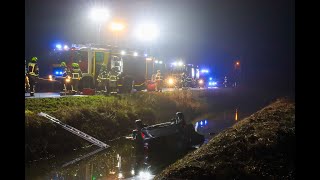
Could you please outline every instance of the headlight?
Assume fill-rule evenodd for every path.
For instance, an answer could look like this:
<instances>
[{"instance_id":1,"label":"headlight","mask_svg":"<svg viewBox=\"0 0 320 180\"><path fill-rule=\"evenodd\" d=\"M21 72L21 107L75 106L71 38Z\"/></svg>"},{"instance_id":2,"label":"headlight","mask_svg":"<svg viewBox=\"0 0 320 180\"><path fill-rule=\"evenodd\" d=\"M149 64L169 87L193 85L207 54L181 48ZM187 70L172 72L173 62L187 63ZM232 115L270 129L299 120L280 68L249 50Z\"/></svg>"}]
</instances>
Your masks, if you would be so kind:
<instances>
[{"instance_id":1,"label":"headlight","mask_svg":"<svg viewBox=\"0 0 320 180\"><path fill-rule=\"evenodd\" d=\"M49 75L49 80L52 81L52 75Z\"/></svg>"},{"instance_id":2,"label":"headlight","mask_svg":"<svg viewBox=\"0 0 320 180\"><path fill-rule=\"evenodd\" d=\"M139 173L139 177L142 179L147 179L145 180L151 179L151 175L150 172L146 171L140 171Z\"/></svg>"},{"instance_id":3,"label":"headlight","mask_svg":"<svg viewBox=\"0 0 320 180\"><path fill-rule=\"evenodd\" d=\"M174 83L174 80L171 78L168 79L168 84L171 85Z\"/></svg>"},{"instance_id":4,"label":"headlight","mask_svg":"<svg viewBox=\"0 0 320 180\"><path fill-rule=\"evenodd\" d=\"M66 82L69 83L71 79L70 76L67 76L66 78Z\"/></svg>"},{"instance_id":5,"label":"headlight","mask_svg":"<svg viewBox=\"0 0 320 180\"><path fill-rule=\"evenodd\" d=\"M199 80L199 84L203 84L203 80L201 80L203 79Z\"/></svg>"},{"instance_id":6,"label":"headlight","mask_svg":"<svg viewBox=\"0 0 320 180\"><path fill-rule=\"evenodd\" d=\"M123 176L122 172L119 172L118 177L118 178L122 179L120 178L123 178Z\"/></svg>"}]
</instances>

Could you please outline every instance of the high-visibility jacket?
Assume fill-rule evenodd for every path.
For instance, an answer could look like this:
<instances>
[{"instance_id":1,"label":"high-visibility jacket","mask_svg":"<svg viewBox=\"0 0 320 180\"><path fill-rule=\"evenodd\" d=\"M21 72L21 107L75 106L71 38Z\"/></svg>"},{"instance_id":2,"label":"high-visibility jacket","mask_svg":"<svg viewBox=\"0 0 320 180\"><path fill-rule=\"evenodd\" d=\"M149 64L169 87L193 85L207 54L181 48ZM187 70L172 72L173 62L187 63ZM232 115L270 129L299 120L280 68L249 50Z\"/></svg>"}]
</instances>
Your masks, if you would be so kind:
<instances>
[{"instance_id":1,"label":"high-visibility jacket","mask_svg":"<svg viewBox=\"0 0 320 180\"><path fill-rule=\"evenodd\" d=\"M72 79L80 79L82 77L82 73L81 69L72 69L71 73L72 75Z\"/></svg>"},{"instance_id":2,"label":"high-visibility jacket","mask_svg":"<svg viewBox=\"0 0 320 180\"><path fill-rule=\"evenodd\" d=\"M107 71L103 71L98 75L98 79L102 80L106 80L108 76L108 75Z\"/></svg>"},{"instance_id":3,"label":"high-visibility jacket","mask_svg":"<svg viewBox=\"0 0 320 180\"><path fill-rule=\"evenodd\" d=\"M39 69L37 63L33 63L31 62L29 63L28 64L28 74L34 76L38 76L39 74Z\"/></svg>"}]
</instances>

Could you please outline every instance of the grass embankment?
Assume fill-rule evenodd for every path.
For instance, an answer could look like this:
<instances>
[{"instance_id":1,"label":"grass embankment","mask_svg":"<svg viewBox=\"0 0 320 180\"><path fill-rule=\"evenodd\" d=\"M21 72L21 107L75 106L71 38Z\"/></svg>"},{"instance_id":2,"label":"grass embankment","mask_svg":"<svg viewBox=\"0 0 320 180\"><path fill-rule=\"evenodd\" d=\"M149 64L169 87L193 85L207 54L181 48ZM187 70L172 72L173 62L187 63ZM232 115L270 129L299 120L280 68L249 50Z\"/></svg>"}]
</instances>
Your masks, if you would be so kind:
<instances>
[{"instance_id":1,"label":"grass embankment","mask_svg":"<svg viewBox=\"0 0 320 180\"><path fill-rule=\"evenodd\" d=\"M57 98L40 98L36 99L32 98L25 100L25 140L26 162L33 160L37 160L68 153L75 149L88 145L86 141L70 133L46 119L37 115L41 111L55 117L63 122L76 128L102 141L106 142L117 137L129 134L135 126L133 122L137 119L142 119L144 123L151 124L168 121L173 117L176 111L181 111L185 113L188 121L200 114L205 105L195 100L190 91L179 93L175 92L167 93L137 93L120 97L108 96L69 97Z\"/></svg>"},{"instance_id":2,"label":"grass embankment","mask_svg":"<svg viewBox=\"0 0 320 180\"><path fill-rule=\"evenodd\" d=\"M210 142L176 162L155 177L155 179L247 179L294 179L295 175L295 119L295 104L284 99L280 99L250 116L240 121L232 127L222 132L209 141Z\"/></svg>"}]
</instances>

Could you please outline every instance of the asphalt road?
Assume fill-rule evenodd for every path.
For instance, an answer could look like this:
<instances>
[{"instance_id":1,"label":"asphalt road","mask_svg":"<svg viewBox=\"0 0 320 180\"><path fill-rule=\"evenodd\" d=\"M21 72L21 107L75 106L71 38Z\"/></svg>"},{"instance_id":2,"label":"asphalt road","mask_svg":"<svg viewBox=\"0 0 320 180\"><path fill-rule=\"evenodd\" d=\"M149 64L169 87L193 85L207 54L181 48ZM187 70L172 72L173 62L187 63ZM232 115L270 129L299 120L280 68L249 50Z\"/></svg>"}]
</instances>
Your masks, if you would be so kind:
<instances>
[{"instance_id":1,"label":"asphalt road","mask_svg":"<svg viewBox=\"0 0 320 180\"><path fill-rule=\"evenodd\" d=\"M88 95L70 95L60 96L60 93L58 92L38 92L40 93L35 93L35 95L31 97L29 93L25 93L25 98L56 98L72 96L84 97ZM210 91L221 91L225 88L209 88L211 89L203 88L190 88L187 90L196 91L201 91L205 90ZM163 91L164 92L181 91L182 91L182 89L168 88L164 88ZM145 92L146 92L146 90L142 90Z\"/></svg>"},{"instance_id":2,"label":"asphalt road","mask_svg":"<svg viewBox=\"0 0 320 180\"><path fill-rule=\"evenodd\" d=\"M25 93L25 98L58 98L62 97L75 96L81 96L79 97L83 96L83 97L88 95L70 95L60 96L60 93L58 92L42 92L40 93L35 93L34 96L30 96L30 94L29 93Z\"/></svg>"}]
</instances>

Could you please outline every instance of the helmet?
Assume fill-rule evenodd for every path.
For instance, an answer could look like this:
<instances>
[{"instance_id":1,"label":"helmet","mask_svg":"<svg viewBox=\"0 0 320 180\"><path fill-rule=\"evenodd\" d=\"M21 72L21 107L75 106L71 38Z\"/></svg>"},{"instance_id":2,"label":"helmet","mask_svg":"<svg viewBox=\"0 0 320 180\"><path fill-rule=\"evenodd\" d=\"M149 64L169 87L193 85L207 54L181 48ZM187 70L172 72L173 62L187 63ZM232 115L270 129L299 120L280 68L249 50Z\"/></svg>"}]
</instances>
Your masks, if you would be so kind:
<instances>
[{"instance_id":1,"label":"helmet","mask_svg":"<svg viewBox=\"0 0 320 180\"><path fill-rule=\"evenodd\" d=\"M62 67L66 67L66 63L65 62L61 62L60 66Z\"/></svg>"},{"instance_id":2,"label":"helmet","mask_svg":"<svg viewBox=\"0 0 320 180\"><path fill-rule=\"evenodd\" d=\"M182 120L184 120L184 116L182 112L176 112L176 117Z\"/></svg>"},{"instance_id":3,"label":"helmet","mask_svg":"<svg viewBox=\"0 0 320 180\"><path fill-rule=\"evenodd\" d=\"M136 119L138 120L135 120L136 127L138 128L142 128L143 124L141 119Z\"/></svg>"},{"instance_id":4,"label":"helmet","mask_svg":"<svg viewBox=\"0 0 320 180\"><path fill-rule=\"evenodd\" d=\"M77 63L72 63L72 67L75 68L79 68L79 64Z\"/></svg>"},{"instance_id":5,"label":"helmet","mask_svg":"<svg viewBox=\"0 0 320 180\"><path fill-rule=\"evenodd\" d=\"M38 58L36 57L32 57L31 62L37 62Z\"/></svg>"}]
</instances>

